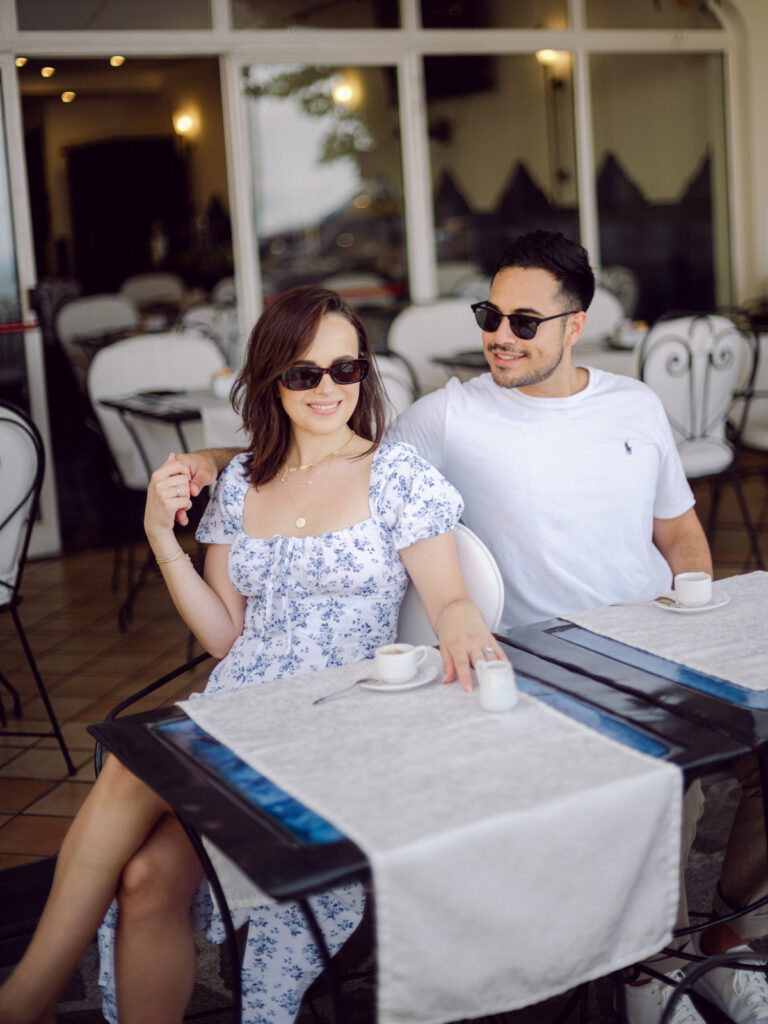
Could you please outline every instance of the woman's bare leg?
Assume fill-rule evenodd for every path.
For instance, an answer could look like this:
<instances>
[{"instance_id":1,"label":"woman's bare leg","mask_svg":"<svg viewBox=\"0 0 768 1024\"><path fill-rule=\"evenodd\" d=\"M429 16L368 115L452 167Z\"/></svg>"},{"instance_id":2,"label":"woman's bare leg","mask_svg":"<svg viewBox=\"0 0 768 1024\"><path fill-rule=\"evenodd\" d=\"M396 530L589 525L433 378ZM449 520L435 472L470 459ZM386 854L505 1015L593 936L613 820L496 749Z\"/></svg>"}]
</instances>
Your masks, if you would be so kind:
<instances>
[{"instance_id":1,"label":"woman's bare leg","mask_svg":"<svg viewBox=\"0 0 768 1024\"><path fill-rule=\"evenodd\" d=\"M61 848L50 894L34 936L22 959L0 990L0 1024L36 1024L50 1020L50 1011L93 938L104 914L117 890L123 868L169 808L158 796L111 756L66 835Z\"/></svg>"},{"instance_id":2,"label":"woman's bare leg","mask_svg":"<svg viewBox=\"0 0 768 1024\"><path fill-rule=\"evenodd\" d=\"M196 953L189 911L203 872L199 860L177 818L164 817L157 825L152 835L125 867L118 896L119 913L115 953L116 957L117 999L120 1024L175 1024L182 1019L195 982Z\"/></svg>"}]
</instances>

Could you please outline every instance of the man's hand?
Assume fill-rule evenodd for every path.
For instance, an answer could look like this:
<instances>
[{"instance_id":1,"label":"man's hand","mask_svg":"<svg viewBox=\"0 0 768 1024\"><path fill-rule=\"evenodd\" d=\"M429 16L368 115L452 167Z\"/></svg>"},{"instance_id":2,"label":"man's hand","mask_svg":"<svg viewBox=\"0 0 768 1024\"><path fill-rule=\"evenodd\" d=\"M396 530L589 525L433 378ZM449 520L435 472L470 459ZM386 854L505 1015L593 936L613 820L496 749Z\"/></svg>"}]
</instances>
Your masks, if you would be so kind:
<instances>
[{"instance_id":1,"label":"man's hand","mask_svg":"<svg viewBox=\"0 0 768 1024\"><path fill-rule=\"evenodd\" d=\"M190 453L184 453L176 455L176 461L182 464L187 470L189 474L189 491L191 498L199 495L203 488L215 482L218 476L219 470L218 462L211 451L199 451ZM176 521L179 525L186 526L189 521L186 509L179 509L176 513Z\"/></svg>"}]
</instances>

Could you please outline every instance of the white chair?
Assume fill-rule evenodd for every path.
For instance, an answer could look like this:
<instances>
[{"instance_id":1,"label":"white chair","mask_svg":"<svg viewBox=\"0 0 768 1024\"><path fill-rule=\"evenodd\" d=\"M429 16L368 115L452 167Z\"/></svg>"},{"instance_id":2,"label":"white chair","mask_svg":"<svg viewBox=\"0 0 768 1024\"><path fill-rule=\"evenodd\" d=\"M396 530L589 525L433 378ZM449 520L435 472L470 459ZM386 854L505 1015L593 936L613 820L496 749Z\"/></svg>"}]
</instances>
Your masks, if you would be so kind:
<instances>
[{"instance_id":1,"label":"white chair","mask_svg":"<svg viewBox=\"0 0 768 1024\"><path fill-rule=\"evenodd\" d=\"M450 297L459 294L457 290L465 280L482 277L481 268L473 262L460 260L444 260L437 263L437 274L438 294L442 297ZM486 290L482 298L487 298L487 285ZM486 276L485 281L490 281Z\"/></svg>"},{"instance_id":2,"label":"white chair","mask_svg":"<svg viewBox=\"0 0 768 1024\"><path fill-rule=\"evenodd\" d=\"M21 586L31 532L36 517L45 468L45 456L42 440L36 426L23 411L8 403L0 401L0 535L0 612L10 612L40 698L52 728L43 732L26 729L22 731L4 730L2 736L55 737L71 775L75 770L18 612L21 601ZM19 693L4 673L0 672L0 685L12 696L14 717L20 717L22 711ZM0 724L7 726L6 713L0 699Z\"/></svg>"},{"instance_id":3,"label":"white chair","mask_svg":"<svg viewBox=\"0 0 768 1024\"><path fill-rule=\"evenodd\" d=\"M431 361L434 356L450 355L462 350L481 347L481 336L474 319L468 299L448 299L418 306L410 306L398 314L391 323L387 338L387 347L405 358L413 366L421 393L425 394L443 386L446 381L446 371Z\"/></svg>"},{"instance_id":4,"label":"white chair","mask_svg":"<svg viewBox=\"0 0 768 1024\"><path fill-rule=\"evenodd\" d=\"M602 268L597 276L597 284L615 295L619 300L625 318L632 319L635 315L639 297L639 283L636 273L628 267L620 265L610 265Z\"/></svg>"},{"instance_id":5,"label":"white chair","mask_svg":"<svg viewBox=\"0 0 768 1024\"><path fill-rule=\"evenodd\" d=\"M418 396L417 385L411 369L406 362L397 354L377 353L375 357L376 368L383 385L385 393L390 405L387 422L388 427Z\"/></svg>"},{"instance_id":6,"label":"white chair","mask_svg":"<svg viewBox=\"0 0 768 1024\"><path fill-rule=\"evenodd\" d=\"M166 306L180 308L183 302L185 291L185 285L183 279L175 273L156 271L129 276L120 286L120 293L129 297L141 311L158 306Z\"/></svg>"},{"instance_id":7,"label":"white chair","mask_svg":"<svg viewBox=\"0 0 768 1024\"><path fill-rule=\"evenodd\" d=\"M88 393L92 407L113 459L119 481L128 491L145 491L152 471L164 462L170 451L193 450L204 446L201 422L186 423L183 439L173 425L137 415L124 415L100 404L100 399L120 397L139 391L183 391L209 388L214 374L225 368L225 360L215 343L204 337L190 333L170 332L125 339L99 351L92 361L88 375ZM130 618L133 600L146 575L146 565L134 582L133 545L128 543L127 596L118 616L123 629ZM113 585L116 590L120 548L117 544Z\"/></svg>"},{"instance_id":8,"label":"white chair","mask_svg":"<svg viewBox=\"0 0 768 1024\"><path fill-rule=\"evenodd\" d=\"M239 342L240 334L237 305L218 305L209 303L191 306L183 312L176 324L177 329L184 332L189 331L203 335L216 343L230 367L240 364L241 356Z\"/></svg>"},{"instance_id":9,"label":"white chair","mask_svg":"<svg viewBox=\"0 0 768 1024\"><path fill-rule=\"evenodd\" d=\"M162 390L179 391L209 388L214 374L225 367L224 357L216 345L208 339L193 333L169 332L125 339L99 351L92 361L88 376L88 392L94 411L125 486L132 490L146 490L151 471L163 462L170 451L179 449L179 437L173 426L135 416L130 421L134 436L118 412L100 405L100 399L122 396L141 390ZM200 432L197 436L190 435L188 446L191 450L203 441Z\"/></svg>"},{"instance_id":10,"label":"white chair","mask_svg":"<svg viewBox=\"0 0 768 1024\"><path fill-rule=\"evenodd\" d=\"M624 312L620 302L616 295L604 288L598 285L595 290L595 294L587 312L585 326L581 336L583 341L604 341L614 333L624 318Z\"/></svg>"},{"instance_id":11,"label":"white chair","mask_svg":"<svg viewBox=\"0 0 768 1024\"><path fill-rule=\"evenodd\" d=\"M504 589L502 577L494 557L484 543L464 524L458 523L454 531L457 545L459 561L469 594L479 609L490 631L494 632L498 627L502 614L504 599ZM435 645L437 639L415 587L410 582L401 605L398 624L398 639L405 643Z\"/></svg>"},{"instance_id":12,"label":"white chair","mask_svg":"<svg viewBox=\"0 0 768 1024\"><path fill-rule=\"evenodd\" d=\"M210 294L210 301L215 305L233 305L236 301L236 293L235 280L233 276L229 276L221 279L212 288Z\"/></svg>"},{"instance_id":13,"label":"white chair","mask_svg":"<svg viewBox=\"0 0 768 1024\"><path fill-rule=\"evenodd\" d=\"M638 352L639 377L658 394L666 411L687 478L697 480L708 480L712 486L708 533L711 544L714 535L721 489L726 480L732 484L755 562L760 569L764 568L758 540L743 493L737 465L737 460L748 401L757 366L757 339L750 329L742 329L727 316L715 314L671 314L656 321L649 330ZM742 402L739 423L728 425L728 419L735 402Z\"/></svg>"},{"instance_id":14,"label":"white chair","mask_svg":"<svg viewBox=\"0 0 768 1024\"><path fill-rule=\"evenodd\" d=\"M84 342L98 343L99 339L122 333L139 331L141 327L139 311L135 303L126 295L107 293L77 298L65 303L55 315L55 332L73 369L78 385L84 390L87 371L91 358L91 354Z\"/></svg>"}]
</instances>

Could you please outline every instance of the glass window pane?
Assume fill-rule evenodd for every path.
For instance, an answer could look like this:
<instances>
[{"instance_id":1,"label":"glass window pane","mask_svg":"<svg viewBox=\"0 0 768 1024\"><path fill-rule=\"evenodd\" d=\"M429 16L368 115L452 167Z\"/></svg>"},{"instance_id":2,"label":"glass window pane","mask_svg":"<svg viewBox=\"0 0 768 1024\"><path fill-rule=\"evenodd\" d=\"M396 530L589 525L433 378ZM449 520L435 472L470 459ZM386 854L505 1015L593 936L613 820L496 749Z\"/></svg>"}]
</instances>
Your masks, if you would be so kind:
<instances>
[{"instance_id":1,"label":"glass window pane","mask_svg":"<svg viewBox=\"0 0 768 1024\"><path fill-rule=\"evenodd\" d=\"M648 320L673 309L704 310L730 301L730 269L722 56L707 54L595 55L590 59L601 254L603 267L620 266L629 268L636 277L638 289L636 316Z\"/></svg>"},{"instance_id":2,"label":"glass window pane","mask_svg":"<svg viewBox=\"0 0 768 1024\"><path fill-rule=\"evenodd\" d=\"M570 53L548 51L541 55L544 64L534 55L471 57L430 57L425 59L431 163L433 181L439 292L444 295L467 294L478 288L487 298L487 279L505 243L515 237L538 227L561 231L578 240L577 189L572 96L572 62ZM465 61L481 62L467 70Z\"/></svg>"},{"instance_id":3,"label":"glass window pane","mask_svg":"<svg viewBox=\"0 0 768 1024\"><path fill-rule=\"evenodd\" d=\"M390 308L397 297L405 297L407 274L403 232L403 202L396 80L393 68L281 67L251 67L246 69L244 87L256 179L255 192L263 290L268 295L302 283L323 282L337 288L359 307Z\"/></svg>"},{"instance_id":4,"label":"glass window pane","mask_svg":"<svg viewBox=\"0 0 768 1024\"><path fill-rule=\"evenodd\" d=\"M18 27L23 30L75 30L202 29L211 27L210 0L65 0L16 0Z\"/></svg>"},{"instance_id":5,"label":"glass window pane","mask_svg":"<svg viewBox=\"0 0 768 1024\"><path fill-rule=\"evenodd\" d=\"M260 29L294 27L343 28L399 28L398 0L337 0L331 3L319 3L315 0L282 0L270 3L263 0L231 0L231 11L232 23L235 28Z\"/></svg>"},{"instance_id":6,"label":"glass window pane","mask_svg":"<svg viewBox=\"0 0 768 1024\"><path fill-rule=\"evenodd\" d=\"M21 313L10 190L2 97L0 92L0 325L17 324L21 318ZM23 332L4 333L0 330L0 398L29 410L29 397Z\"/></svg>"},{"instance_id":7,"label":"glass window pane","mask_svg":"<svg viewBox=\"0 0 768 1024\"><path fill-rule=\"evenodd\" d=\"M586 13L588 26L594 28L626 28L717 29L721 27L716 15L702 3L690 2L690 0L636 0L632 3L618 3L614 0L586 0Z\"/></svg>"},{"instance_id":8,"label":"glass window pane","mask_svg":"<svg viewBox=\"0 0 768 1024\"><path fill-rule=\"evenodd\" d=\"M422 25L426 28L455 28L460 29L483 28L567 28L567 0L517 0L513 3L508 0L421 0Z\"/></svg>"}]
</instances>

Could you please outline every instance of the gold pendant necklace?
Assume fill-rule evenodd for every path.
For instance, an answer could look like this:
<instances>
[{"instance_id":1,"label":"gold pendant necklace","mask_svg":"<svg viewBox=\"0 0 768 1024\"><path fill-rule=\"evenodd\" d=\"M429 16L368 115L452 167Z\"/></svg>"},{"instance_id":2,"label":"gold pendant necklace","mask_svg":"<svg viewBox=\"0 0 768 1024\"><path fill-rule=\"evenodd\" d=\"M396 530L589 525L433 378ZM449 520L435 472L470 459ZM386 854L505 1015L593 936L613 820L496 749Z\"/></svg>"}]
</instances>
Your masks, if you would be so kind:
<instances>
[{"instance_id":1,"label":"gold pendant necklace","mask_svg":"<svg viewBox=\"0 0 768 1024\"><path fill-rule=\"evenodd\" d=\"M281 477L281 482L290 483L288 479L288 474L296 473L300 471L308 469L326 460L335 460L348 446L356 435L353 430L349 438L340 448L317 459L311 462L294 467L288 467L286 462L283 469L283 474ZM307 520L305 515L301 514L295 503L289 485L288 490L288 496L295 513L297 517L295 521L295 525L297 529L302 529L306 526ZM310 486L316 483L314 479L304 481L296 480L294 482Z\"/></svg>"}]
</instances>

